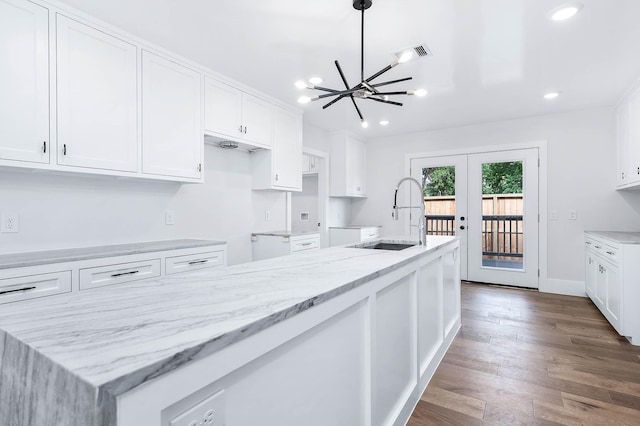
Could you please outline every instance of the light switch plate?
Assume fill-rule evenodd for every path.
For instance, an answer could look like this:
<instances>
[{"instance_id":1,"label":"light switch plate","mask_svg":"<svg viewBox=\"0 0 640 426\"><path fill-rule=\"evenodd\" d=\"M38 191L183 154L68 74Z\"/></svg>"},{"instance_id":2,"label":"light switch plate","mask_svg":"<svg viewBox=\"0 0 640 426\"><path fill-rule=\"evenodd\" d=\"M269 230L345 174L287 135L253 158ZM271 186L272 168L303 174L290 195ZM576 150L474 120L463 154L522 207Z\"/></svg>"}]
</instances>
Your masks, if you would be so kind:
<instances>
[{"instance_id":1,"label":"light switch plate","mask_svg":"<svg viewBox=\"0 0 640 426\"><path fill-rule=\"evenodd\" d=\"M168 225L174 225L175 223L175 215L173 211L169 210L167 210L165 214L165 224Z\"/></svg>"},{"instance_id":2,"label":"light switch plate","mask_svg":"<svg viewBox=\"0 0 640 426\"><path fill-rule=\"evenodd\" d=\"M550 219L553 220L558 220L558 211L556 210L551 210L550 215Z\"/></svg>"},{"instance_id":3,"label":"light switch plate","mask_svg":"<svg viewBox=\"0 0 640 426\"><path fill-rule=\"evenodd\" d=\"M271 214L269 210L266 210L265 213L265 221L270 221L271 219Z\"/></svg>"},{"instance_id":4,"label":"light switch plate","mask_svg":"<svg viewBox=\"0 0 640 426\"><path fill-rule=\"evenodd\" d=\"M577 220L577 211L573 209L571 210L569 210L568 217L569 220Z\"/></svg>"}]
</instances>

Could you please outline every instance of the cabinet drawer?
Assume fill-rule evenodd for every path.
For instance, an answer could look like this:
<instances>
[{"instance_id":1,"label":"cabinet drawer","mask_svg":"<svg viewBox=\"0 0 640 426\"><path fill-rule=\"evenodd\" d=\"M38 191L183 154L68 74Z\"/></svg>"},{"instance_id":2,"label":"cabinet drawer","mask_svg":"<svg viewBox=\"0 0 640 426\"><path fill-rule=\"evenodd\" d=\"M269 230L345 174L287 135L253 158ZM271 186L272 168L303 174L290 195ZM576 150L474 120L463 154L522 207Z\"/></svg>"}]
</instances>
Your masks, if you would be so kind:
<instances>
[{"instance_id":1,"label":"cabinet drawer","mask_svg":"<svg viewBox=\"0 0 640 426\"><path fill-rule=\"evenodd\" d=\"M166 258L165 265L165 274L167 275L207 268L222 266L225 264L224 253L223 251L216 251L189 255L170 257Z\"/></svg>"},{"instance_id":2,"label":"cabinet drawer","mask_svg":"<svg viewBox=\"0 0 640 426\"><path fill-rule=\"evenodd\" d=\"M79 289L83 290L110 285L119 284L147 278L160 277L160 259L152 259L150 260L104 266L90 268L80 269L80 278Z\"/></svg>"},{"instance_id":3,"label":"cabinet drawer","mask_svg":"<svg viewBox=\"0 0 640 426\"><path fill-rule=\"evenodd\" d=\"M0 279L0 304L31 299L69 292L71 291L71 271L60 271L51 273L19 277L4 279Z\"/></svg>"},{"instance_id":4,"label":"cabinet drawer","mask_svg":"<svg viewBox=\"0 0 640 426\"><path fill-rule=\"evenodd\" d=\"M380 236L380 229L376 227L371 227L367 228L362 228L361 230L360 241L367 241L373 239L379 238Z\"/></svg>"},{"instance_id":5,"label":"cabinet drawer","mask_svg":"<svg viewBox=\"0 0 640 426\"><path fill-rule=\"evenodd\" d=\"M610 246L608 245L602 245L602 250L601 252L602 256L610 262L617 266L618 264L618 249Z\"/></svg>"},{"instance_id":6,"label":"cabinet drawer","mask_svg":"<svg viewBox=\"0 0 640 426\"><path fill-rule=\"evenodd\" d=\"M314 249L319 249L319 240L318 236L313 238L304 239L298 240L291 240L291 253L302 251Z\"/></svg>"}]
</instances>

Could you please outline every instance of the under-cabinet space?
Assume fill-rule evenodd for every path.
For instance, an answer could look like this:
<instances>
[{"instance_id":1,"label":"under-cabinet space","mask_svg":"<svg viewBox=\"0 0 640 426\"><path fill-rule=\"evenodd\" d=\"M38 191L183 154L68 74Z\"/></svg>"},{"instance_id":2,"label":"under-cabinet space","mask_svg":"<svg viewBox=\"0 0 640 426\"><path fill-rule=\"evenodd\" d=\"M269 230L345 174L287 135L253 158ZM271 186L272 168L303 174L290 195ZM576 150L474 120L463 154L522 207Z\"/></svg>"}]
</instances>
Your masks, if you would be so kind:
<instances>
[{"instance_id":1,"label":"under-cabinet space","mask_svg":"<svg viewBox=\"0 0 640 426\"><path fill-rule=\"evenodd\" d=\"M0 0L0 165L26 165L30 163L45 164L50 162L51 145L49 127L49 42L48 9L31 2L20 0Z\"/></svg>"},{"instance_id":2,"label":"under-cabinet space","mask_svg":"<svg viewBox=\"0 0 640 426\"><path fill-rule=\"evenodd\" d=\"M253 261L268 259L305 251L320 249L320 237L319 233L303 233L295 235L284 233L275 232L273 233L256 233L252 235L252 257Z\"/></svg>"},{"instance_id":3,"label":"under-cabinet space","mask_svg":"<svg viewBox=\"0 0 640 426\"><path fill-rule=\"evenodd\" d=\"M142 51L142 171L146 174L160 175L192 179L198 181L202 179L203 138L201 114L202 76L196 71L147 51Z\"/></svg>"},{"instance_id":4,"label":"under-cabinet space","mask_svg":"<svg viewBox=\"0 0 640 426\"><path fill-rule=\"evenodd\" d=\"M348 244L354 244L380 238L381 234L381 227L377 226L353 226L349 227L329 227L329 240L330 246L336 246Z\"/></svg>"},{"instance_id":5,"label":"under-cabinet space","mask_svg":"<svg viewBox=\"0 0 640 426\"><path fill-rule=\"evenodd\" d=\"M61 165L134 172L138 171L138 96L137 75L138 59L136 46L86 25L61 15L56 15L57 35L57 77L56 81L57 107L57 133L58 149L57 162Z\"/></svg>"}]
</instances>

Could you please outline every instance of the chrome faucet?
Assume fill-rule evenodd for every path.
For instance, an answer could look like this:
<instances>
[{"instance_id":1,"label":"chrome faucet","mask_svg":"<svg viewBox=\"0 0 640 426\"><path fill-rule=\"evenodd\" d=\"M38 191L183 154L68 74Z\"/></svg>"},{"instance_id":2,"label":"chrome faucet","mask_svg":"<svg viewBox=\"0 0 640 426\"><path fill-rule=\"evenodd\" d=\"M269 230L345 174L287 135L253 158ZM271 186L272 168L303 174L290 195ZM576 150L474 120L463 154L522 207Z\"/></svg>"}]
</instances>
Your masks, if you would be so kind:
<instances>
[{"instance_id":1,"label":"chrome faucet","mask_svg":"<svg viewBox=\"0 0 640 426\"><path fill-rule=\"evenodd\" d=\"M394 202L392 216L396 221L399 219L398 210L403 209L419 209L421 213L420 214L421 219L419 225L413 225L409 224L410 227L414 226L419 229L419 233L420 245L426 246L427 239L426 236L427 233L426 220L424 209L424 198L422 186L419 181L411 177L403 177L398 183L395 189ZM408 206L397 206L397 199L398 191L401 185L404 181L409 181L414 183L419 187L421 204L417 206L412 205ZM410 217L411 219L411 212Z\"/></svg>"}]
</instances>

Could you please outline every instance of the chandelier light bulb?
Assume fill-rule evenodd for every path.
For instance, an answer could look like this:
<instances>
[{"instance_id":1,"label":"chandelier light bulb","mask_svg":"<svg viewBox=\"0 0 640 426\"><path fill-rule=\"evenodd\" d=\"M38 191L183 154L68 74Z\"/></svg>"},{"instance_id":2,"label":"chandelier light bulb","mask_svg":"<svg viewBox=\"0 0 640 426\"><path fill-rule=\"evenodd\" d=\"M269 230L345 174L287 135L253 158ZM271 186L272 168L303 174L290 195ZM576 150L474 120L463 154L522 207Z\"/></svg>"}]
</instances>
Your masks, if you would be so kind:
<instances>
[{"instance_id":1,"label":"chandelier light bulb","mask_svg":"<svg viewBox=\"0 0 640 426\"><path fill-rule=\"evenodd\" d=\"M300 96L302 97L298 98L298 103L302 104L306 104L310 102L311 100L312 99L308 96Z\"/></svg>"},{"instance_id":2,"label":"chandelier light bulb","mask_svg":"<svg viewBox=\"0 0 640 426\"><path fill-rule=\"evenodd\" d=\"M323 81L323 79L321 77L317 76L313 76L309 78L309 82L313 85L318 85L322 83Z\"/></svg>"},{"instance_id":3,"label":"chandelier light bulb","mask_svg":"<svg viewBox=\"0 0 640 426\"><path fill-rule=\"evenodd\" d=\"M389 123L389 121L387 120L381 120L379 124L383 126L387 126Z\"/></svg>"},{"instance_id":4,"label":"chandelier light bulb","mask_svg":"<svg viewBox=\"0 0 640 426\"><path fill-rule=\"evenodd\" d=\"M544 98L548 100L552 100L557 98L560 96L560 92L556 92L551 92L544 95Z\"/></svg>"},{"instance_id":5,"label":"chandelier light bulb","mask_svg":"<svg viewBox=\"0 0 640 426\"><path fill-rule=\"evenodd\" d=\"M398 60L399 63L404 63L410 60L413 56L413 52L411 51L406 51L402 53Z\"/></svg>"},{"instance_id":6,"label":"chandelier light bulb","mask_svg":"<svg viewBox=\"0 0 640 426\"><path fill-rule=\"evenodd\" d=\"M307 88L307 84L303 81L299 80L300 81L296 81L295 84L296 88L300 89L301 90Z\"/></svg>"},{"instance_id":7,"label":"chandelier light bulb","mask_svg":"<svg viewBox=\"0 0 640 426\"><path fill-rule=\"evenodd\" d=\"M362 120L361 123L362 127L366 129L366 127L367 129L369 125L367 121L366 120Z\"/></svg>"},{"instance_id":8,"label":"chandelier light bulb","mask_svg":"<svg viewBox=\"0 0 640 426\"><path fill-rule=\"evenodd\" d=\"M427 95L427 91L424 89L418 89L414 91L415 96L423 97Z\"/></svg>"}]
</instances>

